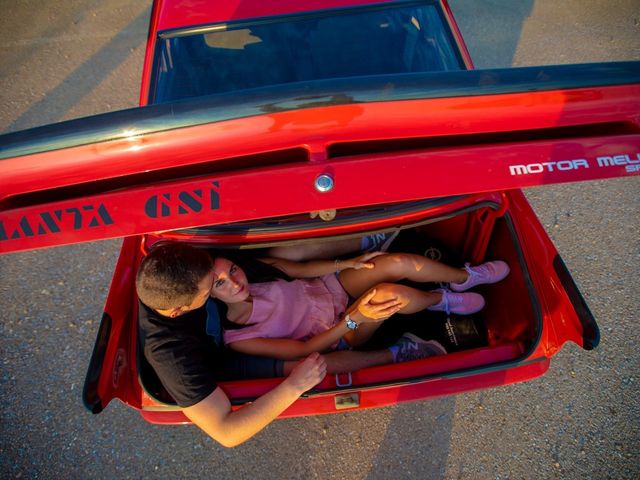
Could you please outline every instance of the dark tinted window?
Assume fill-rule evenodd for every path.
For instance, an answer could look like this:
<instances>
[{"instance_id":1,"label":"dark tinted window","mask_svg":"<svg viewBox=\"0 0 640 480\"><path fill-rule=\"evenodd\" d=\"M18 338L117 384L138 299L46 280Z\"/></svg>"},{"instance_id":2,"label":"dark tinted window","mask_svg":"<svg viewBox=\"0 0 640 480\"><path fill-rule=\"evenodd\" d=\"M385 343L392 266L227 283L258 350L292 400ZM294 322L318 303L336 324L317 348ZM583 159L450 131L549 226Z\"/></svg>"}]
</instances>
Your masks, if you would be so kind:
<instances>
[{"instance_id":1,"label":"dark tinted window","mask_svg":"<svg viewBox=\"0 0 640 480\"><path fill-rule=\"evenodd\" d=\"M152 103L166 102L178 99L297 82L302 82L322 79L419 72L461 70L462 65L448 28L444 25L441 13L434 4L406 6L391 6L332 11L293 17L284 17L229 25L223 30L214 25L199 31L205 33L171 32L160 36L156 61L155 94Z\"/></svg>"}]
</instances>

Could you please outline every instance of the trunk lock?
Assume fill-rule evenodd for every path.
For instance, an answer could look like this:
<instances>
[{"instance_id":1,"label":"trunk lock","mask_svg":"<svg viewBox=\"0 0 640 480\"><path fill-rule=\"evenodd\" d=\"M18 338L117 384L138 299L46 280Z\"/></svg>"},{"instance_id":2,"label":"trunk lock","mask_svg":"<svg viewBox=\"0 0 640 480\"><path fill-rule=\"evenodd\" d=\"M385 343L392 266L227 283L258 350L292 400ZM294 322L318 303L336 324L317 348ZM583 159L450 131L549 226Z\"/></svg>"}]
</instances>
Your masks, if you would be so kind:
<instances>
[{"instance_id":1,"label":"trunk lock","mask_svg":"<svg viewBox=\"0 0 640 480\"><path fill-rule=\"evenodd\" d=\"M315 186L316 190L323 193L328 192L332 190L334 186L334 180L330 175L326 174L321 174L316 178L315 182Z\"/></svg>"},{"instance_id":2,"label":"trunk lock","mask_svg":"<svg viewBox=\"0 0 640 480\"><path fill-rule=\"evenodd\" d=\"M336 395L334 398L334 402L336 410L340 410L352 408L356 408L360 406L360 398L358 393L351 393L349 394Z\"/></svg>"}]
</instances>

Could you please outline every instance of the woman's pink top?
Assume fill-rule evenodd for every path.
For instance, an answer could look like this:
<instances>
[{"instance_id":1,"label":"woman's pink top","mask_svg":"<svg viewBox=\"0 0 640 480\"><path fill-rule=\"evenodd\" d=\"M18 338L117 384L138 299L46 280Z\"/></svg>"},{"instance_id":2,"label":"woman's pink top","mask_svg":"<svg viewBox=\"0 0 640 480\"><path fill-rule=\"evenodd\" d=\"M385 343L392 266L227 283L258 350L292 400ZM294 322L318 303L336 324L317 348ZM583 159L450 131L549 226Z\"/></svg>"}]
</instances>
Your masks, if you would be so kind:
<instances>
[{"instance_id":1,"label":"woman's pink top","mask_svg":"<svg viewBox=\"0 0 640 480\"><path fill-rule=\"evenodd\" d=\"M334 274L329 274L322 277L310 279L300 279L289 282L282 280L265 283L250 284L249 288L253 301L252 311L246 327L224 331L224 344L254 338L282 338L300 340L305 340L329 329L339 321L347 306L349 298Z\"/></svg>"}]
</instances>

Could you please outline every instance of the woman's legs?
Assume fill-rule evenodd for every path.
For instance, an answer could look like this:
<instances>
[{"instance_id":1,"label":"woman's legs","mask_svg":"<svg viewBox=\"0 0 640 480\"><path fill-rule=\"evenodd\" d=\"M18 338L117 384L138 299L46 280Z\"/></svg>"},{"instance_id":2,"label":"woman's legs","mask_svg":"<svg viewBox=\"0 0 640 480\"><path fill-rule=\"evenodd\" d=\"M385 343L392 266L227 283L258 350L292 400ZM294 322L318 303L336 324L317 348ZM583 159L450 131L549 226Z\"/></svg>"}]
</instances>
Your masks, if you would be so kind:
<instances>
[{"instance_id":1,"label":"woman's legs","mask_svg":"<svg viewBox=\"0 0 640 480\"><path fill-rule=\"evenodd\" d=\"M430 306L437 304L442 300L442 292L428 292L422 291L406 286L395 284L383 283L374 286L376 293L369 303L383 303L391 299L395 299L399 300L401 307L398 313L405 314L415 313L423 310ZM344 336L345 340L352 346L357 346L361 345L371 338L374 332L379 328L383 321L378 322L364 323L359 325L358 329L351 331Z\"/></svg>"},{"instance_id":2,"label":"woman's legs","mask_svg":"<svg viewBox=\"0 0 640 480\"><path fill-rule=\"evenodd\" d=\"M315 243L306 243L301 245L277 247L273 247L268 249L266 256L296 261L304 261L316 259L327 259L339 257L361 251L385 251L400 232L396 230L383 233L372 234L360 237L336 240L328 239L324 239Z\"/></svg>"},{"instance_id":3,"label":"woman's legs","mask_svg":"<svg viewBox=\"0 0 640 480\"><path fill-rule=\"evenodd\" d=\"M339 279L343 287L348 294L356 298L375 285L385 282L395 282L405 279L417 282L449 282L462 283L466 281L469 275L465 270L452 267L418 255L401 253L403 254L387 254L376 257L370 261L376 265L374 269L348 269L340 272Z\"/></svg>"},{"instance_id":4,"label":"woman's legs","mask_svg":"<svg viewBox=\"0 0 640 480\"><path fill-rule=\"evenodd\" d=\"M314 259L333 258L359 251L362 241L359 237L340 240L328 240L321 242L293 246L277 247L273 247L268 250L267 256L295 261L304 261Z\"/></svg>"}]
</instances>

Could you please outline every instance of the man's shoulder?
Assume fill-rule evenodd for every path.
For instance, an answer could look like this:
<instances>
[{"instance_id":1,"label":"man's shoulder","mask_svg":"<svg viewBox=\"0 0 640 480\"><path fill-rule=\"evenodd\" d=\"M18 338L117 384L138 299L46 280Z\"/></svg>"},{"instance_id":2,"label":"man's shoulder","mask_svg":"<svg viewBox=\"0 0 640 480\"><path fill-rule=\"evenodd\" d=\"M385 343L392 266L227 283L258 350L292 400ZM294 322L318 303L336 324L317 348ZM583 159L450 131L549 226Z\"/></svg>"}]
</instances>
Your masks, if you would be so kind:
<instances>
[{"instance_id":1,"label":"man's shoulder","mask_svg":"<svg viewBox=\"0 0 640 480\"><path fill-rule=\"evenodd\" d=\"M156 322L160 316L160 315L152 309L146 306L142 301L138 300L138 323L140 327L145 327Z\"/></svg>"},{"instance_id":2,"label":"man's shoulder","mask_svg":"<svg viewBox=\"0 0 640 480\"><path fill-rule=\"evenodd\" d=\"M138 325L144 333L149 333L159 331L165 331L173 333L187 332L192 333L205 333L205 328L207 313L204 307L199 308L174 318L164 316L147 306L139 300L138 303Z\"/></svg>"},{"instance_id":3,"label":"man's shoulder","mask_svg":"<svg viewBox=\"0 0 640 480\"><path fill-rule=\"evenodd\" d=\"M164 317L139 301L138 325L143 347L144 356L152 367L167 390L180 406L185 407L195 404L210 394L217 386L215 372L218 365L218 352L211 338L206 334L206 311L201 308L175 318Z\"/></svg>"},{"instance_id":4,"label":"man's shoulder","mask_svg":"<svg viewBox=\"0 0 640 480\"><path fill-rule=\"evenodd\" d=\"M167 363L193 365L194 356L201 361L208 357L213 350L210 337L206 334L206 311L201 308L175 318L165 317L139 301L138 327L143 351L148 360L156 367L158 363Z\"/></svg>"}]
</instances>

